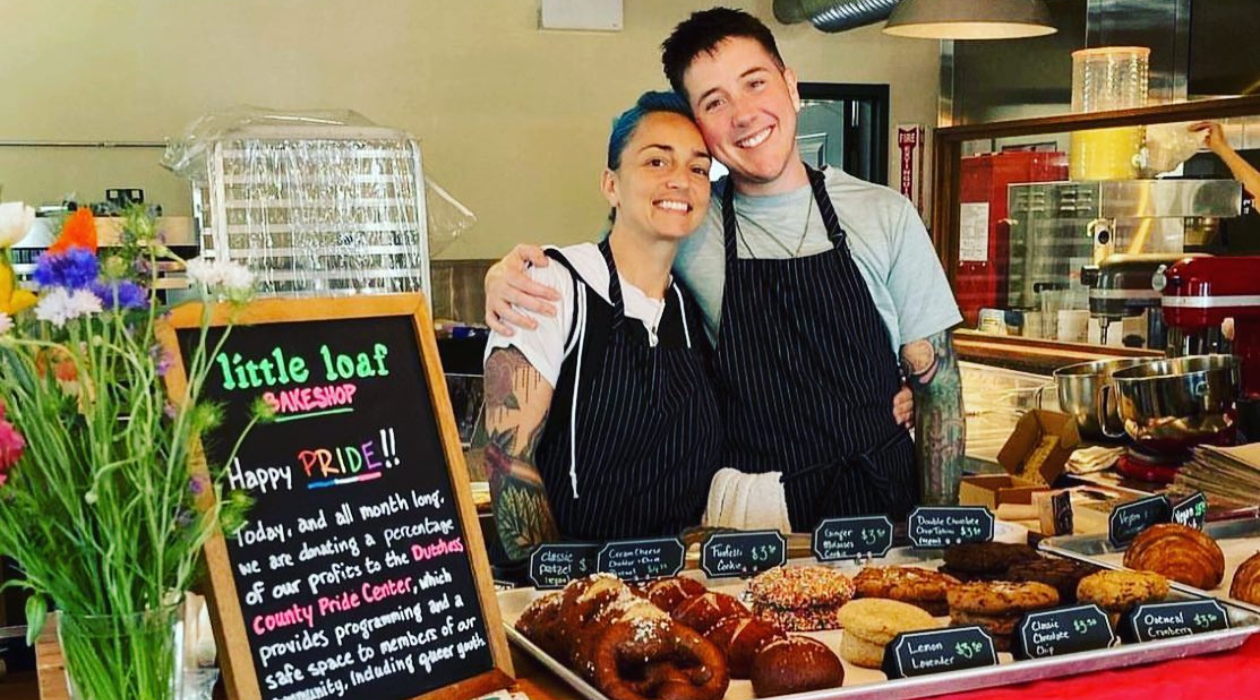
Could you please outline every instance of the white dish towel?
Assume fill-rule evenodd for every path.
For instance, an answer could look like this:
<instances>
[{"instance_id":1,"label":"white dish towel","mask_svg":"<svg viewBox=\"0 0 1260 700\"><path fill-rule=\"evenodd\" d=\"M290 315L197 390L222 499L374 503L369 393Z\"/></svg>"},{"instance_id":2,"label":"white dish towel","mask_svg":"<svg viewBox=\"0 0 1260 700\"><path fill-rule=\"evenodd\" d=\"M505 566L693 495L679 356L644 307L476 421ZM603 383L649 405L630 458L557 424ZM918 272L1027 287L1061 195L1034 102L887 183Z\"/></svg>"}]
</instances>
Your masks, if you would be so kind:
<instances>
[{"instance_id":1,"label":"white dish towel","mask_svg":"<svg viewBox=\"0 0 1260 700\"><path fill-rule=\"evenodd\" d=\"M702 524L709 527L726 527L744 530L775 529L785 534L791 533L791 528L783 485L780 481L781 472L770 472L758 474L747 474L732 468L722 468L714 475Z\"/></svg>"}]
</instances>

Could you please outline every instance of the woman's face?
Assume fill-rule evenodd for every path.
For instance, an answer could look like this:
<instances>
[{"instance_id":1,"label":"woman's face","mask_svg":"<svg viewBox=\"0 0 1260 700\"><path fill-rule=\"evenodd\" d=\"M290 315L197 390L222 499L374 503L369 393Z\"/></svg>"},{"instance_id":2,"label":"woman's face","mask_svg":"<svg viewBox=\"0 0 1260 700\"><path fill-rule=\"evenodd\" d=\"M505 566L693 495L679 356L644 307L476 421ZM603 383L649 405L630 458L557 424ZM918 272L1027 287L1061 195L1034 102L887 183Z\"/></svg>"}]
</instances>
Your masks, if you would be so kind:
<instances>
[{"instance_id":1,"label":"woman's face","mask_svg":"<svg viewBox=\"0 0 1260 700\"><path fill-rule=\"evenodd\" d=\"M689 118L670 112L655 112L647 115L639 122L621 154L620 166L614 171L605 171L601 187L611 206L617 210L616 225L675 239L687 236L698 227L707 210L710 196L709 174L711 159L699 130Z\"/></svg>"}]
</instances>

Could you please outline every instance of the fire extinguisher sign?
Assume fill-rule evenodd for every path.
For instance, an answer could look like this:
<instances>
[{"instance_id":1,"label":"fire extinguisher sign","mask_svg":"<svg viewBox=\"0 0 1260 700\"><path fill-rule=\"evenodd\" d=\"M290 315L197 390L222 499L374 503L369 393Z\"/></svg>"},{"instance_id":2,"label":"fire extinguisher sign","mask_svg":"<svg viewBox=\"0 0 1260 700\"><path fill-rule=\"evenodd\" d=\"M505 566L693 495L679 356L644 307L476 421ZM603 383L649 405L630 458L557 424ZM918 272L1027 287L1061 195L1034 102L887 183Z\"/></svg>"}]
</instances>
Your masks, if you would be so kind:
<instances>
[{"instance_id":1,"label":"fire extinguisher sign","mask_svg":"<svg viewBox=\"0 0 1260 700\"><path fill-rule=\"evenodd\" d=\"M926 137L926 128L920 124L901 124L896 127L898 148L900 152L900 193L911 200L922 218L926 219L923 174L924 156Z\"/></svg>"}]
</instances>

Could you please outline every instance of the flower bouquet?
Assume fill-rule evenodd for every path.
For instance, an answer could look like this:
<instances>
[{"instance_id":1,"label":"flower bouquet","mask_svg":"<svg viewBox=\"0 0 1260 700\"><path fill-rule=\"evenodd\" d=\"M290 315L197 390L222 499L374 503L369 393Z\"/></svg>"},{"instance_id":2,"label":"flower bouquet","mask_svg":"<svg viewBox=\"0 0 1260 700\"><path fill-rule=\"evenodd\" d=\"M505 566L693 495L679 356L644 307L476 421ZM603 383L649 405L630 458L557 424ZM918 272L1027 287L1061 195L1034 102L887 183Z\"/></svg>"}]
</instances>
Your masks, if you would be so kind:
<instances>
[{"instance_id":1,"label":"flower bouquet","mask_svg":"<svg viewBox=\"0 0 1260 700\"><path fill-rule=\"evenodd\" d=\"M0 207L0 553L16 560L23 577L5 584L27 589L28 643L39 635L50 601L58 609L59 633L73 695L94 700L163 700L174 697L179 679L178 629L180 602L194 580L203 544L218 531L231 532L241 523L249 501L243 494L225 493L223 469L202 463L199 440L220 422L220 407L198 400L215 348L207 348L208 305L199 340L185 356L188 381L181 396L169 396L162 379L173 358L155 340L163 315L156 286L159 260L174 257L163 243L153 220L139 207L125 212L119 247L97 250L96 225L89 211L81 208L66 220L57 241L35 262L34 292L18 287L8 249L25 235L34 217L31 209L12 203ZM186 263L194 295L203 301L225 300L240 305L249 299L253 281L247 270L230 262L193 260Z\"/></svg>"}]
</instances>

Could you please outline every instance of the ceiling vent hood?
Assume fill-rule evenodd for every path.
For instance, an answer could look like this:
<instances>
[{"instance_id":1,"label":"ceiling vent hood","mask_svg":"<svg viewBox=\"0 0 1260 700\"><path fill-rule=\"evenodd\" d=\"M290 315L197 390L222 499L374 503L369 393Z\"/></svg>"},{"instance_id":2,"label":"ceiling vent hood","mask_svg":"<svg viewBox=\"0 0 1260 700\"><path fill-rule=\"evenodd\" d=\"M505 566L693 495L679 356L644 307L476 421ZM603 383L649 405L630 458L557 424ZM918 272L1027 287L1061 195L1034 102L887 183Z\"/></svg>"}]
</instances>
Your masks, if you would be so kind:
<instances>
[{"instance_id":1,"label":"ceiling vent hood","mask_svg":"<svg viewBox=\"0 0 1260 700\"><path fill-rule=\"evenodd\" d=\"M774 0L773 8L776 19L786 24L800 23L807 20L817 28L825 32L834 33L872 24L886 20L900 0Z\"/></svg>"}]
</instances>

